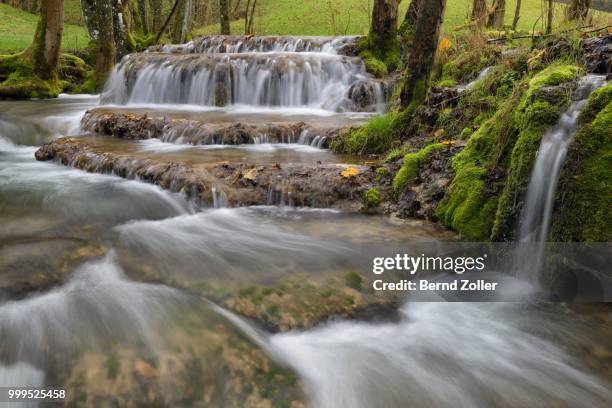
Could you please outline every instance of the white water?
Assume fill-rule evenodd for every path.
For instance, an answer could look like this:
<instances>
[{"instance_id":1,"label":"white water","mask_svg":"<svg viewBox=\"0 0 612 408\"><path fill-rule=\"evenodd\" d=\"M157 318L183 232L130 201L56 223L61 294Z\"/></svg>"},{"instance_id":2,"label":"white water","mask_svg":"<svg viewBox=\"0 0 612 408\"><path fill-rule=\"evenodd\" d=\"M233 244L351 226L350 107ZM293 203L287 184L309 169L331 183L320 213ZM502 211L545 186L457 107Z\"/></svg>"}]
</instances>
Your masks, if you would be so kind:
<instances>
[{"instance_id":1,"label":"white water","mask_svg":"<svg viewBox=\"0 0 612 408\"><path fill-rule=\"evenodd\" d=\"M561 116L558 123L543 135L531 175L520 219L518 242L522 244L522 250L517 261L520 265L521 273L532 281L541 268L555 199L555 193L560 172L566 157L567 150L573 139L578 128L578 118L582 109L586 104L591 92L605 84L605 76L589 75L581 79L571 105Z\"/></svg>"},{"instance_id":2,"label":"white water","mask_svg":"<svg viewBox=\"0 0 612 408\"><path fill-rule=\"evenodd\" d=\"M402 308L399 323L368 323L341 321L303 332L296 331L269 336L236 315L222 309L217 310L278 361L293 368L304 381L310 405L317 408L404 407L408 406L431 407L483 407L488 406L529 407L573 407L577 406L606 407L612 399L612 393L607 384L586 372L561 348L533 333L552 331L557 336L574 336L571 332L564 333L562 326L547 314L536 309L509 303L480 304L479 303L407 303Z\"/></svg>"},{"instance_id":3,"label":"white water","mask_svg":"<svg viewBox=\"0 0 612 408\"><path fill-rule=\"evenodd\" d=\"M369 77L359 59L320 53L251 53L247 54L227 54L172 56L165 54L149 54L145 61L140 61L141 54L128 55L116 67L108 80L103 98L103 103L128 104L186 104L208 106L218 106L240 104L259 106L306 107L337 111L350 111L358 109L350 98L354 86L363 87L374 110L384 104L382 85Z\"/></svg>"},{"instance_id":4,"label":"white water","mask_svg":"<svg viewBox=\"0 0 612 408\"><path fill-rule=\"evenodd\" d=\"M337 54L345 47L356 43L359 38L350 36L342 37L300 37L282 36L284 37L264 36L249 37L243 36L226 36L221 35L217 36L201 37L184 44L171 44L153 48L158 51L170 53L232 53L255 52L319 52L333 54Z\"/></svg>"},{"instance_id":5,"label":"white water","mask_svg":"<svg viewBox=\"0 0 612 408\"><path fill-rule=\"evenodd\" d=\"M164 320L170 307L180 303L181 297L179 292L164 286L138 283L128 280L116 263L112 252L100 261L86 263L77 270L66 284L43 294L34 296L21 301L9 302L0 305L0 336L3 340L2 357L44 368L56 363L62 358L62 353L73 353L79 346L91 347L113 338L114 342L122 339L154 343L154 325ZM4 371L0 365L0 380L8 371ZM9 366L5 366L4 370L15 370ZM26 370L28 377L33 375Z\"/></svg>"},{"instance_id":6,"label":"white water","mask_svg":"<svg viewBox=\"0 0 612 408\"><path fill-rule=\"evenodd\" d=\"M475 79L468 83L464 85L458 85L456 90L460 93L467 91L472 89L487 76L493 67L489 66L480 71L478 75Z\"/></svg>"}]
</instances>

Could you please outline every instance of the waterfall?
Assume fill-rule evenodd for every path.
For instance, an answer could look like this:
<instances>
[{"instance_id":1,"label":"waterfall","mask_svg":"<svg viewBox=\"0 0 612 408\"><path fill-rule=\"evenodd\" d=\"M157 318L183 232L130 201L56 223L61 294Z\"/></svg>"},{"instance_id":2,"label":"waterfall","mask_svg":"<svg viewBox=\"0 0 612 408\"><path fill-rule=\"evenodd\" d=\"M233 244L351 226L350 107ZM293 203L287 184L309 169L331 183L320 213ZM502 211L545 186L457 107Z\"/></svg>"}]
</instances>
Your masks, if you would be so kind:
<instances>
[{"instance_id":1,"label":"waterfall","mask_svg":"<svg viewBox=\"0 0 612 408\"><path fill-rule=\"evenodd\" d=\"M311 36L313 37L277 36L230 36L218 35L216 36L207 36L198 38L185 44L171 44L151 47L146 51L151 52L178 53L233 53L256 52L318 52L345 55L355 55L357 51L358 36L325 37Z\"/></svg>"},{"instance_id":2,"label":"waterfall","mask_svg":"<svg viewBox=\"0 0 612 408\"><path fill-rule=\"evenodd\" d=\"M556 189L560 172L566 156L567 150L578 128L578 119L580 112L587 102L591 92L605 84L605 76L595 75L588 75L581 79L570 106L561 116L557 124L550 129L543 135L531 175L519 223L518 240L522 247L517 256L516 262L521 268L521 274L527 274L533 277L540 269L543 262L544 251L549 232L550 220L553 210Z\"/></svg>"},{"instance_id":3,"label":"waterfall","mask_svg":"<svg viewBox=\"0 0 612 408\"><path fill-rule=\"evenodd\" d=\"M273 42L265 38L251 39L248 47L239 41L232 45L226 41L221 44L214 38L207 38L188 48L194 52L149 52L127 55L115 68L110 76L101 99L103 103L123 104L185 104L212 107L221 107L231 105L241 105L271 107L305 107L322 109L335 112L358 111L383 111L385 102L386 85L368 74L360 58L338 54L336 48L341 39L319 41L280 37ZM168 51L172 49L162 47L160 51Z\"/></svg>"}]
</instances>

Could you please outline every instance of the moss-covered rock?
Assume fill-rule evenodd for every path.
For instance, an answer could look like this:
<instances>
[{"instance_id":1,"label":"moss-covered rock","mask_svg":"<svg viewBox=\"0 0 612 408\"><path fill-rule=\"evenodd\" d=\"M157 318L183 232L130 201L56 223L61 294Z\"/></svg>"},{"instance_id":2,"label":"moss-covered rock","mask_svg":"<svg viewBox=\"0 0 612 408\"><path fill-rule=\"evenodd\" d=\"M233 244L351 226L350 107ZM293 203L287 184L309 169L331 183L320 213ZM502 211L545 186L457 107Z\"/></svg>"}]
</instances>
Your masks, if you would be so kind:
<instances>
[{"instance_id":1,"label":"moss-covered rock","mask_svg":"<svg viewBox=\"0 0 612 408\"><path fill-rule=\"evenodd\" d=\"M371 33L367 36L362 38L358 43L359 55L364 62L367 71L379 78L397 70L401 67L400 44L397 36L393 35L389 38L383 40L376 38L374 33Z\"/></svg>"},{"instance_id":2,"label":"moss-covered rock","mask_svg":"<svg viewBox=\"0 0 612 408\"><path fill-rule=\"evenodd\" d=\"M377 188L371 188L364 193L364 206L369 209L374 208L380 205L381 199L381 194L379 189Z\"/></svg>"},{"instance_id":3,"label":"moss-covered rock","mask_svg":"<svg viewBox=\"0 0 612 408\"><path fill-rule=\"evenodd\" d=\"M516 217L522 205L522 200L541 137L546 130L556 122L562 109L569 101L569 91L555 94L565 97L549 98L550 92L540 92L544 87L561 86L567 90L572 89L562 84L573 83L580 71L578 67L570 65L554 65L537 74L527 82L518 87L491 119L487 120L470 138L465 149L454 158L452 164L455 176L448 192L437 209L437 216L452 228L460 233L464 239L474 240L503 239L514 229Z\"/></svg>"},{"instance_id":4,"label":"moss-covered rock","mask_svg":"<svg viewBox=\"0 0 612 408\"><path fill-rule=\"evenodd\" d=\"M395 176L392 183L394 193L397 194L406 187L406 185L414 179L417 175L419 165L426 160L433 151L439 150L445 147L445 145L441 143L435 143L429 145L415 153L409 153L404 156L403 163L400 169Z\"/></svg>"},{"instance_id":5,"label":"moss-covered rock","mask_svg":"<svg viewBox=\"0 0 612 408\"><path fill-rule=\"evenodd\" d=\"M57 78L43 79L37 76L33 65L25 55L21 53L19 54L0 56L0 98L24 99L31 98L49 98L56 97L62 91L63 85Z\"/></svg>"},{"instance_id":6,"label":"moss-covered rock","mask_svg":"<svg viewBox=\"0 0 612 408\"><path fill-rule=\"evenodd\" d=\"M562 170L556 196L555 210L551 230L551 238L555 241L571 242L575 241L586 242L608 242L612 240L612 233L610 229L612 222L612 213L609 206L612 201L612 153L610 149L612 143L612 83L594 92L591 96L579 119L582 126L569 150L565 164Z\"/></svg>"},{"instance_id":7,"label":"moss-covered rock","mask_svg":"<svg viewBox=\"0 0 612 408\"><path fill-rule=\"evenodd\" d=\"M528 186L532 167L537 155L542 135L557 122L563 109L569 105L572 87L566 85L573 83L579 72L578 68L573 66L565 66L557 67L553 66L536 75L529 83L529 89L514 116L513 122L515 127L520 130L513 148L506 176L506 181L499 202L491 237L495 240L511 240L516 229L516 224L522 208L524 195Z\"/></svg>"},{"instance_id":8,"label":"moss-covered rock","mask_svg":"<svg viewBox=\"0 0 612 408\"><path fill-rule=\"evenodd\" d=\"M364 125L358 128L353 127L344 129L331 143L331 149L337 153L358 154L380 154L386 152L390 149L398 130L397 121L401 115L397 113L393 112L373 118Z\"/></svg>"}]
</instances>

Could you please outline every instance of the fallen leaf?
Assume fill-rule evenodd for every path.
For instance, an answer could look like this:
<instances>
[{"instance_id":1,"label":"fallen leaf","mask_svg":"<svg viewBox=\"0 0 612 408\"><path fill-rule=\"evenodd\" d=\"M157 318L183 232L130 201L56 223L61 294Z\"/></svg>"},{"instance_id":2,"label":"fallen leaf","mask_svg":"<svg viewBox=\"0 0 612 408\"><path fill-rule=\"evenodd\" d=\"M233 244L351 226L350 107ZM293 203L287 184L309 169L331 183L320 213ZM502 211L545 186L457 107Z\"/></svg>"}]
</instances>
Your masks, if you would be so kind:
<instances>
[{"instance_id":1,"label":"fallen leaf","mask_svg":"<svg viewBox=\"0 0 612 408\"><path fill-rule=\"evenodd\" d=\"M340 173L342 177L348 178L353 177L359 174L359 169L351 166L345 169Z\"/></svg>"}]
</instances>

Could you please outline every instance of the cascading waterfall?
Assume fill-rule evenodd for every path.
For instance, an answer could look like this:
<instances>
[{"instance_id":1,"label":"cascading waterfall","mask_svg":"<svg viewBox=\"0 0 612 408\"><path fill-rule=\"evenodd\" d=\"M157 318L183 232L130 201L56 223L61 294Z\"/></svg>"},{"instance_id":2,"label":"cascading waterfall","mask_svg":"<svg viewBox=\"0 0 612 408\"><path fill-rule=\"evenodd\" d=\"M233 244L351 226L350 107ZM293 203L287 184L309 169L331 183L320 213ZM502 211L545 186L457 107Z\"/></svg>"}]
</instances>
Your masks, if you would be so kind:
<instances>
[{"instance_id":1,"label":"cascading waterfall","mask_svg":"<svg viewBox=\"0 0 612 408\"><path fill-rule=\"evenodd\" d=\"M606 83L605 76L595 75L587 75L581 79L573 96L573 101L569 107L561 116L559 122L544 134L532 171L523 209L520 217L518 241L521 245L516 261L516 267L520 268L519 274L534 281L541 268L554 204L556 188L562 166L565 160L567 150L578 128L578 118L582 109L586 104L590 93Z\"/></svg>"},{"instance_id":2,"label":"cascading waterfall","mask_svg":"<svg viewBox=\"0 0 612 408\"><path fill-rule=\"evenodd\" d=\"M384 109L385 87L383 83L371 77L360 58L337 54L334 41L321 41L317 47L301 39L281 38L274 41L259 40L252 46L220 46L214 38L201 41L201 46L192 52L169 53L149 52L127 55L117 66L109 78L102 99L102 103L121 104L186 104L213 107L232 105L242 105L272 107L305 107L322 109L335 112L358 111L380 111ZM251 51L272 48L273 52ZM243 48L247 51L232 52Z\"/></svg>"},{"instance_id":3,"label":"cascading waterfall","mask_svg":"<svg viewBox=\"0 0 612 408\"><path fill-rule=\"evenodd\" d=\"M273 36L230 36L219 35L215 36L207 36L198 38L185 44L171 44L151 47L148 51L153 52L178 53L233 53L256 52L318 52L345 55L355 55L357 50L357 42L359 37L352 36L330 37L321 37L315 36L311 37Z\"/></svg>"}]
</instances>

